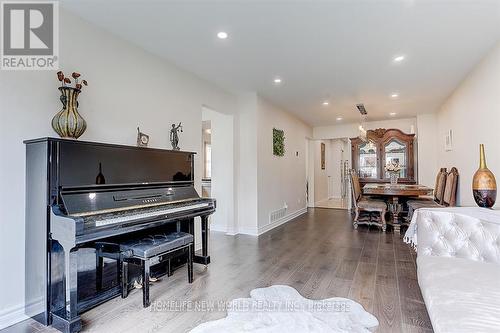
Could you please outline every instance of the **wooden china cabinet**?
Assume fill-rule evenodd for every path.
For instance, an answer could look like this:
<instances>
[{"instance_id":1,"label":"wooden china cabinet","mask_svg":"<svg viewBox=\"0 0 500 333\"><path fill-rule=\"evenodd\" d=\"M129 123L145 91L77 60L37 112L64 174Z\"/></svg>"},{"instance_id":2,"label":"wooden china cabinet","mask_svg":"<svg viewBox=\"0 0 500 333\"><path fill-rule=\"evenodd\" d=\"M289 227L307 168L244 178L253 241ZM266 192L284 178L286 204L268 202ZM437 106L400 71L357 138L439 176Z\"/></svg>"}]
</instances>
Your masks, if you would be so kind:
<instances>
[{"instance_id":1,"label":"wooden china cabinet","mask_svg":"<svg viewBox=\"0 0 500 333\"><path fill-rule=\"evenodd\" d=\"M369 130L367 132L366 142L359 137L351 138L352 161L352 165L358 174L362 185L369 183L379 183L390 182L389 175L385 170L385 165L390 162L398 162L401 167L399 183L412 184L416 184L415 173L415 165L414 146L415 134L407 134L397 129L381 129Z\"/></svg>"}]
</instances>

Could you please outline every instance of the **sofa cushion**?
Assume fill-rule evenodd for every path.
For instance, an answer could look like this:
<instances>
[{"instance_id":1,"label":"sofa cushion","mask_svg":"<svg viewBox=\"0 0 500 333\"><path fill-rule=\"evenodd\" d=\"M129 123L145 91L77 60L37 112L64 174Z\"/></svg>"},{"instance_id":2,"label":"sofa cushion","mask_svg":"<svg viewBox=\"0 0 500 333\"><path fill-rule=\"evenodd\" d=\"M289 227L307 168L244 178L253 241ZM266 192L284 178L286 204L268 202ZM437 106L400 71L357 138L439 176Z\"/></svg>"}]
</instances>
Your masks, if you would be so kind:
<instances>
[{"instance_id":1,"label":"sofa cushion","mask_svg":"<svg viewBox=\"0 0 500 333\"><path fill-rule=\"evenodd\" d=\"M419 255L417 259L418 275L418 280L427 309L434 329L435 333L450 332L456 333L465 332L472 332L476 333L487 332L498 332L500 328L500 265L496 264L459 258Z\"/></svg>"}]
</instances>

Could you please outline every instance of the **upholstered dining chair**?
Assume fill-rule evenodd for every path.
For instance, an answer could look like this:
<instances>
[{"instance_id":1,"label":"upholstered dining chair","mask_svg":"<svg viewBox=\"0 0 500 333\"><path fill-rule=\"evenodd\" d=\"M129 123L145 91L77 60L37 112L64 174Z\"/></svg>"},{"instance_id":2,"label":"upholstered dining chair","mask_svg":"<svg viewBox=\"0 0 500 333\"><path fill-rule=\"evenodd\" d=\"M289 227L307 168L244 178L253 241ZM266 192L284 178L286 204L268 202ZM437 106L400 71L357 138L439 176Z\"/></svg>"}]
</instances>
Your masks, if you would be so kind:
<instances>
[{"instance_id":1,"label":"upholstered dining chair","mask_svg":"<svg viewBox=\"0 0 500 333\"><path fill-rule=\"evenodd\" d=\"M443 169L442 168L438 174L436 181L436 187L434 193L434 200L426 200L420 198L407 201L408 209L408 219L411 220L414 211L419 208L429 208L452 207L456 205L456 195L457 191L459 174L457 168L453 167L448 173L444 172L444 176L440 174ZM438 179L444 179L444 182L443 182ZM440 187L443 187L441 191Z\"/></svg>"},{"instance_id":2,"label":"upholstered dining chair","mask_svg":"<svg viewBox=\"0 0 500 333\"><path fill-rule=\"evenodd\" d=\"M353 201L355 212L355 216L353 221L353 225L354 229L357 229L358 225L362 224L371 225L375 225L382 228L382 231L386 232L386 224L385 215L387 211L387 205L384 201L378 200L363 196L360 183L359 178L355 170L352 170L349 172L351 184L351 189ZM364 211L370 213L377 213L379 216L379 222L375 222L370 219L367 221L359 221L360 213Z\"/></svg>"},{"instance_id":3,"label":"upholstered dining chair","mask_svg":"<svg viewBox=\"0 0 500 333\"><path fill-rule=\"evenodd\" d=\"M424 201L428 201L430 200L435 202L441 205L443 204L443 200L446 182L447 174L447 168L440 168L436 176L435 184L433 194L430 196L421 196L417 198L416 198L412 200Z\"/></svg>"}]
</instances>

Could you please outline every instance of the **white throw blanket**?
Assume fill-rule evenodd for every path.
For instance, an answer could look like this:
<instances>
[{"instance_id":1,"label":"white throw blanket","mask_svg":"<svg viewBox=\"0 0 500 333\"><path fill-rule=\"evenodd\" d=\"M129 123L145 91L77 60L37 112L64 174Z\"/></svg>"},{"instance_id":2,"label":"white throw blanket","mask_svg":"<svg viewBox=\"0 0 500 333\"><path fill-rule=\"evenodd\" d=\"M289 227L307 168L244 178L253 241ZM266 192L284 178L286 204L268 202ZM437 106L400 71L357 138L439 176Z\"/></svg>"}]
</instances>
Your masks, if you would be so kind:
<instances>
[{"instance_id":1,"label":"white throw blanket","mask_svg":"<svg viewBox=\"0 0 500 333\"><path fill-rule=\"evenodd\" d=\"M417 244L417 221L422 218L422 215L429 214L457 214L471 218L500 224L500 210L495 210L478 207L452 207L448 208L422 208L415 210L410 224L403 239L405 243L410 244L416 252Z\"/></svg>"},{"instance_id":2,"label":"white throw blanket","mask_svg":"<svg viewBox=\"0 0 500 333\"><path fill-rule=\"evenodd\" d=\"M339 297L322 300L310 300L303 297L292 287L281 285L274 285L267 288L254 289L250 293L251 298L234 299L229 305L227 317L219 320L204 323L193 329L190 333L238 333L242 332L275 333L334 332L345 333L349 332L358 333L368 333L378 325L378 319L364 310L361 305L349 299Z\"/></svg>"}]
</instances>

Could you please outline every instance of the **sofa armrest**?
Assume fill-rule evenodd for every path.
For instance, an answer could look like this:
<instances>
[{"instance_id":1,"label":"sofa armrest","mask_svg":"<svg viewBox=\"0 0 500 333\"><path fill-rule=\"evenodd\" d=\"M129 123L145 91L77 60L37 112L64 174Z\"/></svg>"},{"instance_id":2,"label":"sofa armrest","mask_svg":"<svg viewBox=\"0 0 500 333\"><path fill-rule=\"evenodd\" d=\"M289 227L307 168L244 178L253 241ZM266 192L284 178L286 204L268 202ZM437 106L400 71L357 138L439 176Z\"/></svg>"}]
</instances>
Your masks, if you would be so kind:
<instances>
[{"instance_id":1,"label":"sofa armrest","mask_svg":"<svg viewBox=\"0 0 500 333\"><path fill-rule=\"evenodd\" d=\"M489 220L480 219L472 214L465 214L457 212L437 209L427 209L419 211L417 222L417 236L418 240L417 249L418 256L425 255L463 258L472 260L496 263L500 263L500 215Z\"/></svg>"}]
</instances>

